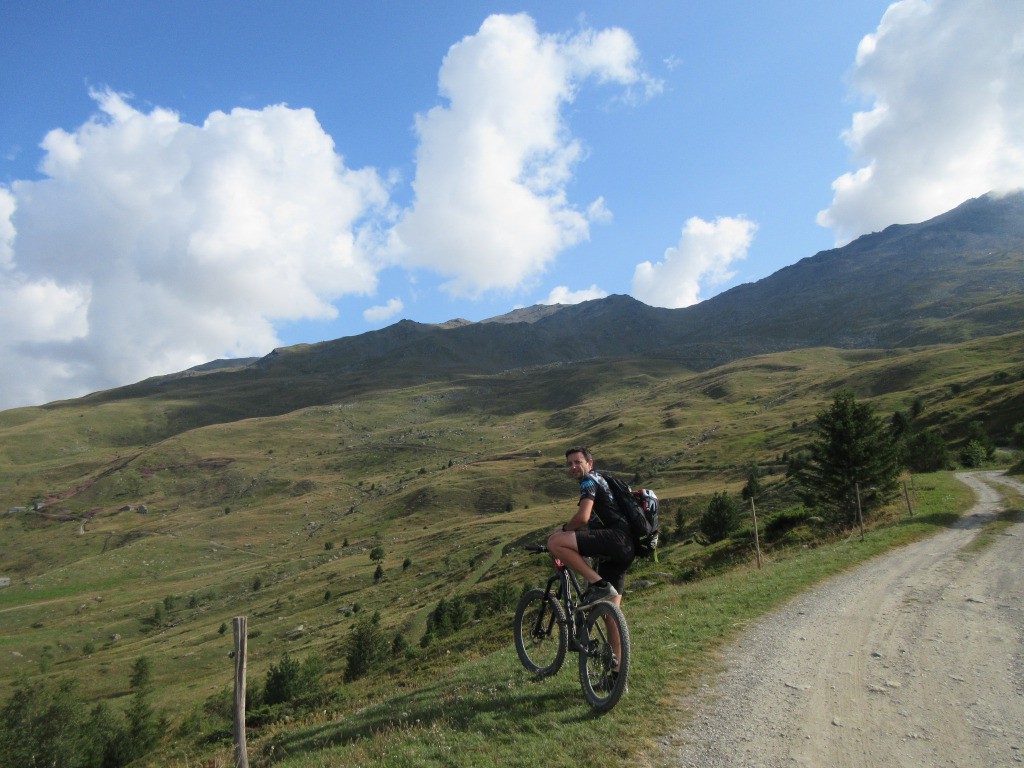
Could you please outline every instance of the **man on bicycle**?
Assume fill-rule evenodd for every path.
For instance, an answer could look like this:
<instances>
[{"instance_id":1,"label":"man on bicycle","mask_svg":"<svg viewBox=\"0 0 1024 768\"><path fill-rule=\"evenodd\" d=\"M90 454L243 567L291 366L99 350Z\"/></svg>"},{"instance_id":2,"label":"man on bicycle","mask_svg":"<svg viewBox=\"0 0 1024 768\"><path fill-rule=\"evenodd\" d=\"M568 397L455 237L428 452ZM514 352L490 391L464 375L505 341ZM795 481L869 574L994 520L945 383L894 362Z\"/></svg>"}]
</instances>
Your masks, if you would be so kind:
<instances>
[{"instance_id":1,"label":"man on bicycle","mask_svg":"<svg viewBox=\"0 0 1024 768\"><path fill-rule=\"evenodd\" d=\"M581 609L605 600L620 606L626 571L635 557L633 542L628 522L620 512L607 482L595 471L592 454L587 448L577 446L566 450L566 460L570 475L580 482L580 497L576 513L562 528L550 535L547 544L552 556L562 561L584 578L588 585L581 602ZM587 557L597 559L596 571L587 561Z\"/></svg>"}]
</instances>

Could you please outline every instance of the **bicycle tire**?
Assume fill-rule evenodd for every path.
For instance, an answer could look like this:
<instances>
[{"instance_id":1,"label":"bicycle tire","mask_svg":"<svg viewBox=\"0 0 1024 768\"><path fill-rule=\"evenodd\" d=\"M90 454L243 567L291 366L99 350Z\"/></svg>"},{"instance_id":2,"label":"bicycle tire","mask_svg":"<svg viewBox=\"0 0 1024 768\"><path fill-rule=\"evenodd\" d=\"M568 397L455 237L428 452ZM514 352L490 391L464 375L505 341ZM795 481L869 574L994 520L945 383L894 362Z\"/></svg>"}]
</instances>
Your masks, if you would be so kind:
<instances>
[{"instance_id":1,"label":"bicycle tire","mask_svg":"<svg viewBox=\"0 0 1024 768\"><path fill-rule=\"evenodd\" d=\"M579 660L579 675L585 698L592 708L599 712L607 712L616 705L626 690L631 656L631 642L628 628L624 616L618 606L604 602L596 604L581 616L581 630L584 634ZM615 673L615 660L606 622L613 624L619 633L621 650L617 673Z\"/></svg>"},{"instance_id":2,"label":"bicycle tire","mask_svg":"<svg viewBox=\"0 0 1024 768\"><path fill-rule=\"evenodd\" d=\"M520 660L524 667L538 677L545 677L556 674L563 664L568 644L567 622L563 609L554 596L537 587L524 593L516 609L513 627L515 646Z\"/></svg>"}]
</instances>

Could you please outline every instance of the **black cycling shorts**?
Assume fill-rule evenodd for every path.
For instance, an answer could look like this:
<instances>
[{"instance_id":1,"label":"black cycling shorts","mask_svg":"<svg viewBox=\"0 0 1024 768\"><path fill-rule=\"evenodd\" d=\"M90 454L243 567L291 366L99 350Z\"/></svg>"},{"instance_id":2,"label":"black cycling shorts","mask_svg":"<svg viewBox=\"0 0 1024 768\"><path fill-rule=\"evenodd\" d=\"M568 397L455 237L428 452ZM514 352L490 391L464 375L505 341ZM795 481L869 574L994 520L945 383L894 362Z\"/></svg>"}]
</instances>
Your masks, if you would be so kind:
<instances>
[{"instance_id":1,"label":"black cycling shorts","mask_svg":"<svg viewBox=\"0 0 1024 768\"><path fill-rule=\"evenodd\" d=\"M611 583L620 594L623 592L626 571L633 561L635 554L631 535L623 530L610 528L600 529L583 528L576 531L577 548L581 555L596 559L595 569L601 577Z\"/></svg>"}]
</instances>

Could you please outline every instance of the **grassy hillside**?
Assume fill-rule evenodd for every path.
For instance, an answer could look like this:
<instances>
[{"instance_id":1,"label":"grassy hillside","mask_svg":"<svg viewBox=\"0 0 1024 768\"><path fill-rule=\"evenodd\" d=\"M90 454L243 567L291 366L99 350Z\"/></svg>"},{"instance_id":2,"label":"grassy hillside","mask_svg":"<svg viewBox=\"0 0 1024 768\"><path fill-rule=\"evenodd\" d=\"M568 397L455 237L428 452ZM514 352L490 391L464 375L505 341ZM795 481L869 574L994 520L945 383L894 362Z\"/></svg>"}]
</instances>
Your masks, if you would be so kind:
<instances>
[{"instance_id":1,"label":"grassy hillside","mask_svg":"<svg viewBox=\"0 0 1024 768\"><path fill-rule=\"evenodd\" d=\"M203 704L231 684L231 616L249 616L250 680L256 683L285 652L301 658L315 651L327 659L327 679L342 696L320 719L273 726L254 736L254 750L269 764L271 743L287 765L358 765L378 760L392 738L401 743L406 764L446 764L438 745L458 746L467 764L480 764L528 743L522 763L569 764L584 747L584 706L570 668L544 687L525 684L511 650L508 610L493 610L503 595L544 578L544 564L526 558L517 544L538 539L572 513L576 491L562 468L565 447L588 443L602 465L658 490L675 535L660 564L637 564L630 593L628 614L640 638L636 691L682 690L714 642L738 619L784 597L815 569L790 565L786 538L769 551L771 578L751 575L749 547L740 541L718 551L687 536L704 501L717 490L738 490L751 463L762 465L770 488L782 486L783 454L806 446L810 424L838 388L850 388L886 415L921 401L920 426L941 427L954 446L971 421L981 421L1000 443L1024 416L1024 333L959 344L889 352L815 349L751 358L697 374L662 359L559 365L397 388L281 415L199 427L164 439L166 422L182 406L156 392L126 400L91 399L0 413L0 510L28 508L0 517L0 576L12 579L0 592L0 686L22 677L75 678L89 699L122 700L132 662L143 654L153 661L159 701L174 728L193 722L189 736L173 737L158 764L194 765L196 754L224 755L224 748L194 739ZM357 683L344 682L345 643L356 620L379 610L387 637L402 635L413 650L385 673ZM418 648L428 616L440 600L463 595L479 619L454 637ZM893 535L900 541L943 523L965 496L950 482L934 478L916 489L933 503L933 516ZM599 726L633 752L646 739L639 694ZM729 564L750 593L724 611L713 606L722 581L690 579ZM879 538L815 565L823 572L866 556L889 540ZM560 722L560 760L542 760L547 720ZM694 647L667 651L682 628L672 617L686 616L686 632L703 631ZM245 389L220 392L216 409L245 411ZM671 660L663 677L651 677L655 648ZM376 581L372 548L384 547L383 577ZM336 750L320 763L317 744Z\"/></svg>"}]
</instances>

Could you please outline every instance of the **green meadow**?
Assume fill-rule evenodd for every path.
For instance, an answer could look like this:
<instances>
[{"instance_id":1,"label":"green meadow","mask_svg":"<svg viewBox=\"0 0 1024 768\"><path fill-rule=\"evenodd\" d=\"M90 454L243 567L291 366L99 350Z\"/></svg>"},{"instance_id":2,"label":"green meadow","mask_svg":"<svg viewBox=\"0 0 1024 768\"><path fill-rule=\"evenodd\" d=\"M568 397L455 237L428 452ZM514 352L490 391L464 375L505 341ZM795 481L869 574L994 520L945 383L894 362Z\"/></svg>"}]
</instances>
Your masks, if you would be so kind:
<instances>
[{"instance_id":1,"label":"green meadow","mask_svg":"<svg viewBox=\"0 0 1024 768\"><path fill-rule=\"evenodd\" d=\"M323 658L330 703L263 721L248 732L252 765L319 766L577 765L600 745L610 763L658 764L658 744L687 713L686 697L715 667L716 650L753 620L819 580L947 526L971 504L971 494L947 472L905 477L914 515L902 497L869 515L867 533L828 530L798 503L785 473L788 456L807 447L815 417L841 388L850 389L885 418L918 404L913 429L940 429L954 459L971 423L978 422L1002 446L1024 417L1024 333L959 344L894 351L803 350L746 359L709 371L687 371L666 360L608 361L543 367L375 390L274 416L247 417L246 400L272 401L273 391L218 391L216 416L201 413L202 399L185 402L154 391L0 412L0 514L0 536L0 575L12 581L0 591L0 686L7 691L18 680L76 681L84 698L124 707L132 663L143 655L153 662L154 704L167 718L162 747L143 764L178 767L231 765L230 723L223 715L233 675L231 618L248 617L249 687L258 687L283 656ZM589 444L599 464L659 493L668 540L657 561L636 561L624 604L636 653L628 696L608 716L591 716L580 691L573 654L557 677L536 683L520 668L511 640L511 616L520 589L545 581L551 565L521 549L570 517L576 489L563 469L565 447ZM724 542L707 544L696 529L700 514L714 492L738 493L756 466L765 490L757 500L764 562L757 569L749 521ZM346 652L354 625L377 612L388 642L401 637L402 647L364 678L346 680ZM431 615L440 602L459 599L472 618L453 634L422 642ZM1013 455L1000 450L997 460L1008 467Z\"/></svg>"}]
</instances>

